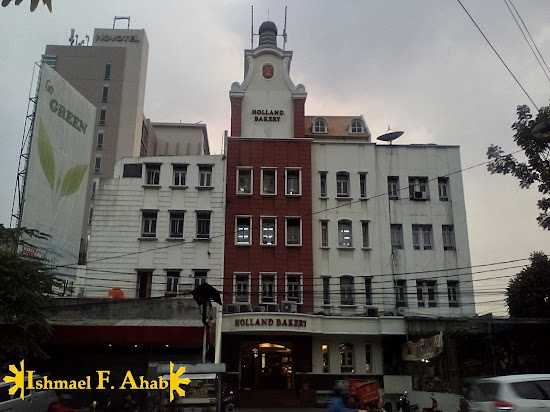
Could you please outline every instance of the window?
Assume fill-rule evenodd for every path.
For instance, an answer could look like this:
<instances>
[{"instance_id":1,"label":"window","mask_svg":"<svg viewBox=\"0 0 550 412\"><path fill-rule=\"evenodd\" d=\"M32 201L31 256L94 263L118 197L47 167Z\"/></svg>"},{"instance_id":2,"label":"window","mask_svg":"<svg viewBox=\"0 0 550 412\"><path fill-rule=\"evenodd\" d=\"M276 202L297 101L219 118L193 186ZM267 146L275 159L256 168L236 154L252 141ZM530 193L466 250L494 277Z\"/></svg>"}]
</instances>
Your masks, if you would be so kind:
<instances>
[{"instance_id":1,"label":"window","mask_svg":"<svg viewBox=\"0 0 550 412\"><path fill-rule=\"evenodd\" d=\"M432 250L432 225L412 225L413 242L413 246L415 250Z\"/></svg>"},{"instance_id":2,"label":"window","mask_svg":"<svg viewBox=\"0 0 550 412\"><path fill-rule=\"evenodd\" d=\"M152 237L152 238L156 237L157 211L142 211L142 237Z\"/></svg>"},{"instance_id":3,"label":"window","mask_svg":"<svg viewBox=\"0 0 550 412\"><path fill-rule=\"evenodd\" d=\"M328 239L328 222L327 220L323 220L320 222L321 226L321 247L327 247L329 246Z\"/></svg>"},{"instance_id":4,"label":"window","mask_svg":"<svg viewBox=\"0 0 550 412\"><path fill-rule=\"evenodd\" d=\"M235 302L240 303L249 303L249 274L234 274L235 296Z\"/></svg>"},{"instance_id":5,"label":"window","mask_svg":"<svg viewBox=\"0 0 550 412\"><path fill-rule=\"evenodd\" d=\"M276 218L271 218L263 217L260 222L261 224L261 245L276 245Z\"/></svg>"},{"instance_id":6,"label":"window","mask_svg":"<svg viewBox=\"0 0 550 412\"><path fill-rule=\"evenodd\" d=\"M459 281L450 280L448 282L447 280L447 285L448 299L449 307L457 307L459 306L458 302L459 292Z\"/></svg>"},{"instance_id":7,"label":"window","mask_svg":"<svg viewBox=\"0 0 550 412\"><path fill-rule=\"evenodd\" d=\"M138 163L136 164L124 164L123 171L123 177L126 178L141 178L142 176L142 164Z\"/></svg>"},{"instance_id":8,"label":"window","mask_svg":"<svg viewBox=\"0 0 550 412\"><path fill-rule=\"evenodd\" d=\"M367 373L371 373L373 372L372 355L372 348L371 344L365 344L365 372Z\"/></svg>"},{"instance_id":9,"label":"window","mask_svg":"<svg viewBox=\"0 0 550 412\"><path fill-rule=\"evenodd\" d=\"M360 172L359 174L360 186L360 198L362 199L366 199L367 197L367 173L363 172Z\"/></svg>"},{"instance_id":10,"label":"window","mask_svg":"<svg viewBox=\"0 0 550 412\"><path fill-rule=\"evenodd\" d=\"M94 172L96 173L100 173L101 171L102 160L102 156L100 155L96 155L94 163Z\"/></svg>"},{"instance_id":11,"label":"window","mask_svg":"<svg viewBox=\"0 0 550 412\"><path fill-rule=\"evenodd\" d=\"M444 250L454 250L455 248L454 228L453 225L442 225L442 235Z\"/></svg>"},{"instance_id":12,"label":"window","mask_svg":"<svg viewBox=\"0 0 550 412\"><path fill-rule=\"evenodd\" d=\"M180 270L167 270L166 273L166 287L165 296L176 296L178 293L178 286L180 274Z\"/></svg>"},{"instance_id":13,"label":"window","mask_svg":"<svg viewBox=\"0 0 550 412\"><path fill-rule=\"evenodd\" d=\"M93 207L90 207L89 212L88 221L88 225L91 225L92 224L93 216Z\"/></svg>"},{"instance_id":14,"label":"window","mask_svg":"<svg viewBox=\"0 0 550 412\"><path fill-rule=\"evenodd\" d=\"M237 194L252 194L252 169L246 168L248 169L237 169Z\"/></svg>"},{"instance_id":15,"label":"window","mask_svg":"<svg viewBox=\"0 0 550 412\"><path fill-rule=\"evenodd\" d=\"M363 126L361 122L357 120L353 120L351 124L351 133L363 133Z\"/></svg>"},{"instance_id":16,"label":"window","mask_svg":"<svg viewBox=\"0 0 550 412\"><path fill-rule=\"evenodd\" d=\"M396 280L395 283L396 306L397 307L406 307L407 305L406 292L406 281L404 280Z\"/></svg>"},{"instance_id":17,"label":"window","mask_svg":"<svg viewBox=\"0 0 550 412\"><path fill-rule=\"evenodd\" d=\"M275 274L260 274L261 282L261 303L276 303L276 278Z\"/></svg>"},{"instance_id":18,"label":"window","mask_svg":"<svg viewBox=\"0 0 550 412\"><path fill-rule=\"evenodd\" d=\"M104 132L102 131L98 131L96 143L96 149L101 149L103 148L104 136Z\"/></svg>"},{"instance_id":19,"label":"window","mask_svg":"<svg viewBox=\"0 0 550 412\"><path fill-rule=\"evenodd\" d=\"M439 177L438 180L438 184L439 200L442 201L448 201L449 199L449 178L447 177Z\"/></svg>"},{"instance_id":20,"label":"window","mask_svg":"<svg viewBox=\"0 0 550 412\"><path fill-rule=\"evenodd\" d=\"M348 343L340 344L340 349L341 369L341 373L354 373L354 348L352 344Z\"/></svg>"},{"instance_id":21,"label":"window","mask_svg":"<svg viewBox=\"0 0 550 412\"><path fill-rule=\"evenodd\" d=\"M399 198L399 177L393 176L389 176L388 179L388 195L390 200L398 200Z\"/></svg>"},{"instance_id":22,"label":"window","mask_svg":"<svg viewBox=\"0 0 550 412\"><path fill-rule=\"evenodd\" d=\"M251 217L236 217L236 244L241 245L251 245Z\"/></svg>"},{"instance_id":23,"label":"window","mask_svg":"<svg viewBox=\"0 0 550 412\"><path fill-rule=\"evenodd\" d=\"M314 133L327 133L326 122L322 119L316 119L314 123Z\"/></svg>"},{"instance_id":24,"label":"window","mask_svg":"<svg viewBox=\"0 0 550 412\"><path fill-rule=\"evenodd\" d=\"M210 165L199 165L199 186L202 187L211 187L212 171L212 166Z\"/></svg>"},{"instance_id":25,"label":"window","mask_svg":"<svg viewBox=\"0 0 550 412\"><path fill-rule=\"evenodd\" d=\"M365 286L365 305L371 305L373 304L372 295L372 278L367 276L364 280Z\"/></svg>"},{"instance_id":26,"label":"window","mask_svg":"<svg viewBox=\"0 0 550 412\"><path fill-rule=\"evenodd\" d=\"M417 280L416 284L417 288L417 295L418 307L436 307L436 281L421 280Z\"/></svg>"},{"instance_id":27,"label":"window","mask_svg":"<svg viewBox=\"0 0 550 412\"><path fill-rule=\"evenodd\" d=\"M195 270L194 273L194 288L196 288L200 286L201 284L206 283L207 279L207 271L205 270Z\"/></svg>"},{"instance_id":28,"label":"window","mask_svg":"<svg viewBox=\"0 0 550 412\"><path fill-rule=\"evenodd\" d=\"M186 186L187 165L173 165L173 180L172 182L174 186Z\"/></svg>"},{"instance_id":29,"label":"window","mask_svg":"<svg viewBox=\"0 0 550 412\"><path fill-rule=\"evenodd\" d=\"M403 249L402 225L400 224L391 224L390 227L392 248L395 249Z\"/></svg>"},{"instance_id":30,"label":"window","mask_svg":"<svg viewBox=\"0 0 550 412\"><path fill-rule=\"evenodd\" d=\"M327 172L323 171L324 172L319 172L320 184L320 197L322 198L326 198L327 196Z\"/></svg>"},{"instance_id":31,"label":"window","mask_svg":"<svg viewBox=\"0 0 550 412\"><path fill-rule=\"evenodd\" d=\"M151 297L151 291L153 270L137 270L137 285L136 298L147 298Z\"/></svg>"},{"instance_id":32,"label":"window","mask_svg":"<svg viewBox=\"0 0 550 412\"><path fill-rule=\"evenodd\" d=\"M301 275L297 274L286 274L286 300L298 303L301 303Z\"/></svg>"},{"instance_id":33,"label":"window","mask_svg":"<svg viewBox=\"0 0 550 412\"><path fill-rule=\"evenodd\" d=\"M261 172L262 176L262 195L276 195L276 169L269 169L263 168Z\"/></svg>"},{"instance_id":34,"label":"window","mask_svg":"<svg viewBox=\"0 0 550 412\"><path fill-rule=\"evenodd\" d=\"M326 276L322 278L322 284L323 290L322 288L323 296L323 305L330 305L331 303L330 288L330 277Z\"/></svg>"},{"instance_id":35,"label":"window","mask_svg":"<svg viewBox=\"0 0 550 412\"><path fill-rule=\"evenodd\" d=\"M338 223L339 246L339 247L344 248L352 248L352 222L349 220L340 220Z\"/></svg>"},{"instance_id":36,"label":"window","mask_svg":"<svg viewBox=\"0 0 550 412\"><path fill-rule=\"evenodd\" d=\"M410 200L426 200L429 198L428 193L428 177L409 177L409 196Z\"/></svg>"},{"instance_id":37,"label":"window","mask_svg":"<svg viewBox=\"0 0 550 412\"><path fill-rule=\"evenodd\" d=\"M350 196L349 185L349 173L347 172L338 172L336 175L337 197L348 197Z\"/></svg>"},{"instance_id":38,"label":"window","mask_svg":"<svg viewBox=\"0 0 550 412\"><path fill-rule=\"evenodd\" d=\"M104 84L106 85L103 85L102 93L102 97L101 101L103 102L107 102L108 100L109 89L109 85L108 84Z\"/></svg>"},{"instance_id":39,"label":"window","mask_svg":"<svg viewBox=\"0 0 550 412\"><path fill-rule=\"evenodd\" d=\"M322 352L323 372L324 373L330 373L330 360L329 345L327 344L322 344L321 346Z\"/></svg>"},{"instance_id":40,"label":"window","mask_svg":"<svg viewBox=\"0 0 550 412\"><path fill-rule=\"evenodd\" d=\"M147 164L146 167L146 184L151 185L159 185L160 177L160 168L161 166L157 164Z\"/></svg>"},{"instance_id":41,"label":"window","mask_svg":"<svg viewBox=\"0 0 550 412\"><path fill-rule=\"evenodd\" d=\"M301 218L286 218L286 246L297 246L301 245Z\"/></svg>"},{"instance_id":42,"label":"window","mask_svg":"<svg viewBox=\"0 0 550 412\"><path fill-rule=\"evenodd\" d=\"M370 248L369 235L369 222L367 221L363 221L361 222L362 228L362 248Z\"/></svg>"},{"instance_id":43,"label":"window","mask_svg":"<svg viewBox=\"0 0 550 412\"><path fill-rule=\"evenodd\" d=\"M91 198L93 199L95 196L97 186L98 182L99 181L95 180L92 183L92 187Z\"/></svg>"},{"instance_id":44,"label":"window","mask_svg":"<svg viewBox=\"0 0 550 412\"><path fill-rule=\"evenodd\" d=\"M288 169L284 172L286 172L286 195L301 195L301 169Z\"/></svg>"},{"instance_id":45,"label":"window","mask_svg":"<svg viewBox=\"0 0 550 412\"><path fill-rule=\"evenodd\" d=\"M183 238L184 230L184 211L170 211L170 238Z\"/></svg>"},{"instance_id":46,"label":"window","mask_svg":"<svg viewBox=\"0 0 550 412\"><path fill-rule=\"evenodd\" d=\"M106 115L107 109L105 108L101 108L100 110L99 125L105 125L106 123Z\"/></svg>"},{"instance_id":47,"label":"window","mask_svg":"<svg viewBox=\"0 0 550 412\"><path fill-rule=\"evenodd\" d=\"M342 276L340 279L340 289L341 305L354 305L354 278L351 276Z\"/></svg>"},{"instance_id":48,"label":"window","mask_svg":"<svg viewBox=\"0 0 550 412\"><path fill-rule=\"evenodd\" d=\"M111 72L112 64L111 62L107 62L105 65L104 78L105 80L109 80L111 77Z\"/></svg>"},{"instance_id":49,"label":"window","mask_svg":"<svg viewBox=\"0 0 550 412\"><path fill-rule=\"evenodd\" d=\"M210 239L210 233L211 211L197 211L197 227L196 238L201 239Z\"/></svg>"}]
</instances>

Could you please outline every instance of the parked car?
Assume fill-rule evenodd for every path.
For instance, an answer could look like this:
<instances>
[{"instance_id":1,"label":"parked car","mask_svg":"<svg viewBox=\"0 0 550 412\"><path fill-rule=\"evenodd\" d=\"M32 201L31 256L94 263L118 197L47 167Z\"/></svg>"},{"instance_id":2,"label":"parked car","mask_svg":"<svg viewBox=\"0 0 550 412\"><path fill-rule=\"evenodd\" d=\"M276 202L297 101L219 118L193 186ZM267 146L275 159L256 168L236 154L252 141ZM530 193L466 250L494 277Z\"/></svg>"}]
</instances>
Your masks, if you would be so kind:
<instances>
[{"instance_id":1,"label":"parked car","mask_svg":"<svg viewBox=\"0 0 550 412\"><path fill-rule=\"evenodd\" d=\"M550 411L550 374L529 374L525 375L512 375L478 379L471 382L468 388L467 397L469 401L469 411L474 412L539 412Z\"/></svg>"},{"instance_id":2,"label":"parked car","mask_svg":"<svg viewBox=\"0 0 550 412\"><path fill-rule=\"evenodd\" d=\"M25 377L24 399L20 399L19 390L16 394L10 395L8 390L11 388L12 384L0 379L0 412L20 412L47 412L53 404L57 402L57 396L55 390L47 390L27 389L28 383L28 378ZM34 380L39 380L43 378L38 375L33 375Z\"/></svg>"}]
</instances>

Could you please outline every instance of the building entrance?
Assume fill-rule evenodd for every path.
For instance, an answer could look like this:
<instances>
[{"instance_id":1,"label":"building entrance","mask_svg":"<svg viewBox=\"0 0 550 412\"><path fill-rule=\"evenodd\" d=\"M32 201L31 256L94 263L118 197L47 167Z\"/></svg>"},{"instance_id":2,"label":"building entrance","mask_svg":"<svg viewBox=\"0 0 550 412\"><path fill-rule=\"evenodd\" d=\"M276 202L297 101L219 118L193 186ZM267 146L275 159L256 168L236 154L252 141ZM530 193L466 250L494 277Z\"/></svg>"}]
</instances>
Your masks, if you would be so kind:
<instances>
[{"instance_id":1,"label":"building entrance","mask_svg":"<svg viewBox=\"0 0 550 412\"><path fill-rule=\"evenodd\" d=\"M293 380L293 365L292 350L285 346L273 343L260 343L247 346L241 349L241 388L258 389L292 389L294 385Z\"/></svg>"}]
</instances>

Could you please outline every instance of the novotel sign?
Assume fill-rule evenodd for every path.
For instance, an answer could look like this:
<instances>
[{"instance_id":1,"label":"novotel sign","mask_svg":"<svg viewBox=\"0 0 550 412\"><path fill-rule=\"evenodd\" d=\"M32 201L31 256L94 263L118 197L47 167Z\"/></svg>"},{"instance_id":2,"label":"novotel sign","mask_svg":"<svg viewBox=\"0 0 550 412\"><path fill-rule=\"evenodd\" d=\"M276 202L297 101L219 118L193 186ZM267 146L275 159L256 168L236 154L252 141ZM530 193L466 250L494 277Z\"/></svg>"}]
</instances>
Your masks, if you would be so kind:
<instances>
[{"instance_id":1,"label":"novotel sign","mask_svg":"<svg viewBox=\"0 0 550 412\"><path fill-rule=\"evenodd\" d=\"M234 319L234 327L254 327L258 326L275 327L284 327L303 328L307 328L307 320L298 319L264 318L247 318L243 319Z\"/></svg>"},{"instance_id":2,"label":"novotel sign","mask_svg":"<svg viewBox=\"0 0 550 412\"><path fill-rule=\"evenodd\" d=\"M97 34L95 38L95 41L111 42L139 42L140 40L137 36L133 35L119 35L101 34Z\"/></svg>"}]
</instances>

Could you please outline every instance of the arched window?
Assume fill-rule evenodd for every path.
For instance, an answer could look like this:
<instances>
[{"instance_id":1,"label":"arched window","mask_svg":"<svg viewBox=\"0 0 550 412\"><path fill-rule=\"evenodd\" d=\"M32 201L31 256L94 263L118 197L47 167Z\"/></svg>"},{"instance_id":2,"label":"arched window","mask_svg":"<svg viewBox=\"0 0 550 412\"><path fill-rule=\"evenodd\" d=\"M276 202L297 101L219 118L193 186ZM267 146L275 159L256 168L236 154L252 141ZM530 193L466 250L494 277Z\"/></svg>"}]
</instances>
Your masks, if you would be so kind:
<instances>
[{"instance_id":1,"label":"arched window","mask_svg":"<svg viewBox=\"0 0 550 412\"><path fill-rule=\"evenodd\" d=\"M349 220L340 220L338 223L338 231L339 247L348 248L352 248L352 222Z\"/></svg>"},{"instance_id":2,"label":"arched window","mask_svg":"<svg viewBox=\"0 0 550 412\"><path fill-rule=\"evenodd\" d=\"M323 119L316 119L314 123L314 133L327 133L327 129L325 120Z\"/></svg>"},{"instance_id":3,"label":"arched window","mask_svg":"<svg viewBox=\"0 0 550 412\"><path fill-rule=\"evenodd\" d=\"M363 126L360 120L353 120L351 124L351 133L363 133Z\"/></svg>"},{"instance_id":4,"label":"arched window","mask_svg":"<svg viewBox=\"0 0 550 412\"><path fill-rule=\"evenodd\" d=\"M340 279L340 285L341 305L354 305L354 278L351 276L341 276Z\"/></svg>"}]
</instances>

